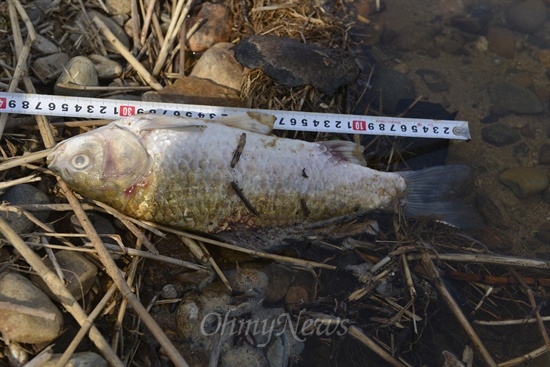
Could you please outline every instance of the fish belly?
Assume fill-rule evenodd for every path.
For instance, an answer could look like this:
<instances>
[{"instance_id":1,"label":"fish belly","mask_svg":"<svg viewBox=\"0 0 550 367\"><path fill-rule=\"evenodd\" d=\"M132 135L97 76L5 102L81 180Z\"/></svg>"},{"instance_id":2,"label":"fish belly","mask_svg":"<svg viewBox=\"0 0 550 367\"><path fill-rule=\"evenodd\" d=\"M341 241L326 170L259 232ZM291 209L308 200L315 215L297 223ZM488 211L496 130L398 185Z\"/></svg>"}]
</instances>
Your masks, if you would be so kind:
<instances>
[{"instance_id":1,"label":"fish belly","mask_svg":"<svg viewBox=\"0 0 550 367\"><path fill-rule=\"evenodd\" d=\"M213 123L203 131L191 131L155 130L144 137L144 142L154 161L152 171L147 184L136 189L123 211L132 216L181 228L209 232L215 232L239 228L288 225L331 218L361 210L389 209L405 189L405 181L397 174L380 172L350 163L324 145L258 134Z\"/></svg>"}]
</instances>

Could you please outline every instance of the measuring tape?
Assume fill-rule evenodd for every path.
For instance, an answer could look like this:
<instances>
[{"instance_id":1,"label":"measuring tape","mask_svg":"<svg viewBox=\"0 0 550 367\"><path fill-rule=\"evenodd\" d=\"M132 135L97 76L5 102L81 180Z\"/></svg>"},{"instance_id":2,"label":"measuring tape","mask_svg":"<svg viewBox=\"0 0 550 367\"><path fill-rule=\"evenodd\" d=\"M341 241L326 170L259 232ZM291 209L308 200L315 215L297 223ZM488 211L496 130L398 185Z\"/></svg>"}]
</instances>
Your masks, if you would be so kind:
<instances>
[{"instance_id":1,"label":"measuring tape","mask_svg":"<svg viewBox=\"0 0 550 367\"><path fill-rule=\"evenodd\" d=\"M9 93L0 92L0 113L6 113L71 117L84 118L117 119L143 113L150 113L173 116L181 116L207 119L250 112L258 112L270 114L276 117L274 129L283 130L353 134L382 135L427 138L436 138L466 140L470 139L468 123L464 121L420 119L412 118L385 117L290 111L256 110L240 108L184 104L107 99L31 94Z\"/></svg>"}]
</instances>

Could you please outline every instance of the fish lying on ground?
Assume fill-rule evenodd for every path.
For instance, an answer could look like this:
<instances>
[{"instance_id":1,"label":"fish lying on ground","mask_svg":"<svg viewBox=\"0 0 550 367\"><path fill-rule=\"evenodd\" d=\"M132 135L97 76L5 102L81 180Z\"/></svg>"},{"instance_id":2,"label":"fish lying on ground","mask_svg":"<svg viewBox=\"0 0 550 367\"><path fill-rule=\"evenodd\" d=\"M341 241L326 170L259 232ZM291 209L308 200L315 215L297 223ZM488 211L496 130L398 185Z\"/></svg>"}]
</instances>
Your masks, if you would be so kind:
<instances>
[{"instance_id":1,"label":"fish lying on ground","mask_svg":"<svg viewBox=\"0 0 550 367\"><path fill-rule=\"evenodd\" d=\"M179 228L214 233L246 228L286 226L317 221L367 210L400 210L409 215L430 215L457 226L471 226L470 211L460 201L448 198L449 191L470 172L466 166L455 165L441 166L413 172L381 172L361 166L362 148L350 142L332 141L315 143L267 135L271 130L253 114L212 122L202 120L149 114L133 116L66 140L57 145L48 157L49 168L63 179L72 189L85 196L105 203L130 216Z\"/></svg>"}]
</instances>

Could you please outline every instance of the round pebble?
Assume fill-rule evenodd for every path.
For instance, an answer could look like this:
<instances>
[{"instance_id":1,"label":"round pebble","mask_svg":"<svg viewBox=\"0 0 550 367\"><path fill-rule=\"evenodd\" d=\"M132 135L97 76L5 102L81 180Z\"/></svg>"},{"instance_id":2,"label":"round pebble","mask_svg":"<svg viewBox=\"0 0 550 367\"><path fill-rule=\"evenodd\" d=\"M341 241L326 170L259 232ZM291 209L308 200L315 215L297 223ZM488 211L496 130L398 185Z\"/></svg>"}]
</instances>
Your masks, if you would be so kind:
<instances>
[{"instance_id":1,"label":"round pebble","mask_svg":"<svg viewBox=\"0 0 550 367\"><path fill-rule=\"evenodd\" d=\"M97 274L97 267L83 255L77 252L68 250L62 250L55 253L55 257L65 277L66 287L77 300L79 300L90 291L95 281ZM50 290L46 283L37 275L32 275L31 280L51 298L55 299L54 295ZM54 267L50 258L42 260L49 269L54 270Z\"/></svg>"},{"instance_id":2,"label":"round pebble","mask_svg":"<svg viewBox=\"0 0 550 367\"><path fill-rule=\"evenodd\" d=\"M481 131L482 138L487 142L491 144L499 147L515 143L521 139L520 134L515 130L506 125L498 123L496 123L483 127Z\"/></svg>"},{"instance_id":3,"label":"round pebble","mask_svg":"<svg viewBox=\"0 0 550 367\"><path fill-rule=\"evenodd\" d=\"M89 56L89 60L90 59L94 65L99 79L103 79L112 80L121 76L123 71L122 66L117 62L106 57L101 55L94 54Z\"/></svg>"},{"instance_id":4,"label":"round pebble","mask_svg":"<svg viewBox=\"0 0 550 367\"><path fill-rule=\"evenodd\" d=\"M83 86L98 86L99 84L97 72L92 61L85 57L81 56L76 56L69 61L64 70L58 78L53 92L57 95L77 96L84 97L92 97L97 95L97 91L72 89L59 86L59 84L73 84Z\"/></svg>"},{"instance_id":5,"label":"round pebble","mask_svg":"<svg viewBox=\"0 0 550 367\"><path fill-rule=\"evenodd\" d=\"M511 112L522 114L537 114L543 112L544 106L540 99L532 92L528 89L519 85L503 79L499 79L491 83L488 88L493 103Z\"/></svg>"},{"instance_id":6,"label":"round pebble","mask_svg":"<svg viewBox=\"0 0 550 367\"><path fill-rule=\"evenodd\" d=\"M549 181L548 175L544 170L533 167L518 167L509 169L501 173L499 177L500 181L512 190L517 197L522 198L528 197L539 193L547 188Z\"/></svg>"},{"instance_id":7,"label":"round pebble","mask_svg":"<svg viewBox=\"0 0 550 367\"><path fill-rule=\"evenodd\" d=\"M487 37L488 45L489 49L501 57L510 58L514 57L515 53L515 40L514 33L508 29L500 27L490 27L487 32Z\"/></svg>"},{"instance_id":8,"label":"round pebble","mask_svg":"<svg viewBox=\"0 0 550 367\"><path fill-rule=\"evenodd\" d=\"M507 24L509 24L511 28L520 32L527 33L534 33L542 27L546 20L547 14L546 7L543 0L526 0L513 3L506 11L505 15Z\"/></svg>"},{"instance_id":9,"label":"round pebble","mask_svg":"<svg viewBox=\"0 0 550 367\"><path fill-rule=\"evenodd\" d=\"M99 355L95 353L91 352L82 352L78 353L74 353L70 358L65 365L67 367L108 367L108 363ZM39 366L42 367L53 367L57 366L62 354L54 354L51 359L44 363Z\"/></svg>"},{"instance_id":10,"label":"round pebble","mask_svg":"<svg viewBox=\"0 0 550 367\"><path fill-rule=\"evenodd\" d=\"M38 343L48 343L55 339L62 331L63 321L63 317L61 313L48 297L30 281L21 275L14 273L4 273L0 278L0 302L11 307L4 307L0 308L0 331L5 339L16 342L33 344ZM24 308L20 311L17 309Z\"/></svg>"},{"instance_id":11,"label":"round pebble","mask_svg":"<svg viewBox=\"0 0 550 367\"><path fill-rule=\"evenodd\" d=\"M215 45L208 49L200 58L195 65L190 75L197 78L209 79L219 85L240 91L243 80L243 66L237 62L234 56L234 52L230 49L234 44L223 42Z\"/></svg>"},{"instance_id":12,"label":"round pebble","mask_svg":"<svg viewBox=\"0 0 550 367\"><path fill-rule=\"evenodd\" d=\"M47 195L30 184L21 184L7 189L5 193L0 198L1 201L5 201L13 205L36 204L49 204L50 201ZM26 233L31 232L36 225L25 216L12 212L6 212L2 211L0 214L8 223L16 233ZM32 212L40 221L47 221L51 211Z\"/></svg>"}]
</instances>

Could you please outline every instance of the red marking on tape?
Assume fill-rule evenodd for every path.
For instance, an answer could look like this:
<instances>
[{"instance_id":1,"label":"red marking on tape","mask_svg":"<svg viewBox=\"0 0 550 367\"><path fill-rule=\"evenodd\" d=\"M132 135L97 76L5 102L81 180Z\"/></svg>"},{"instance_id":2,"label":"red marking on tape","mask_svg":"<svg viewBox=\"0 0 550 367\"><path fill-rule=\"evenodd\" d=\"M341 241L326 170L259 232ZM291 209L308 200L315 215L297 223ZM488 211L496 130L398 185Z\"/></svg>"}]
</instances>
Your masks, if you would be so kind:
<instances>
[{"instance_id":1,"label":"red marking on tape","mask_svg":"<svg viewBox=\"0 0 550 367\"><path fill-rule=\"evenodd\" d=\"M0 97L0 109L6 109L7 105L7 99L2 97L1 99Z\"/></svg>"},{"instance_id":2,"label":"red marking on tape","mask_svg":"<svg viewBox=\"0 0 550 367\"><path fill-rule=\"evenodd\" d=\"M135 114L135 106L120 106L120 116L130 116Z\"/></svg>"},{"instance_id":3,"label":"red marking on tape","mask_svg":"<svg viewBox=\"0 0 550 367\"><path fill-rule=\"evenodd\" d=\"M353 120L352 122L352 126L353 130L366 131L366 121L358 120Z\"/></svg>"}]
</instances>

